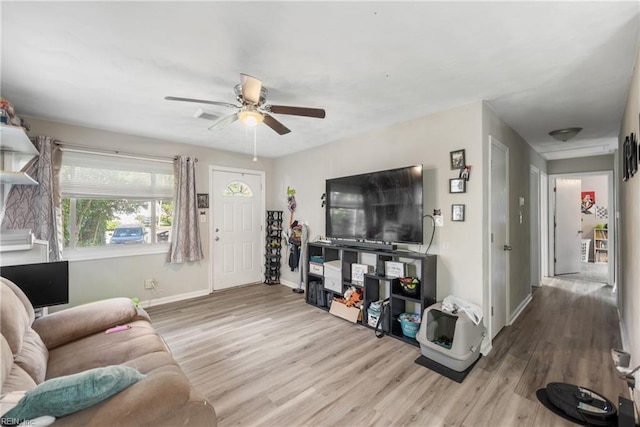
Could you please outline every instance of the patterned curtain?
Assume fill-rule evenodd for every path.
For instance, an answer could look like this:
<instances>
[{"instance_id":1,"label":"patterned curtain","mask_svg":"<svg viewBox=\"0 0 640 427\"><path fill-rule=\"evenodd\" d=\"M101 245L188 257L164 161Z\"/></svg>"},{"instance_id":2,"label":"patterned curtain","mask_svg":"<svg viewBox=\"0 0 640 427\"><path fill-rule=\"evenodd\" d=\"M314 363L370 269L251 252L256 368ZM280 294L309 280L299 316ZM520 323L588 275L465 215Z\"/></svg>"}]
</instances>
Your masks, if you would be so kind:
<instances>
[{"instance_id":1,"label":"patterned curtain","mask_svg":"<svg viewBox=\"0 0 640 427\"><path fill-rule=\"evenodd\" d=\"M199 228L196 191L195 184L195 167L196 159L180 156L174 161L175 175L174 210L170 251L168 255L168 263L180 263L198 261L204 258L201 243Z\"/></svg>"},{"instance_id":2,"label":"patterned curtain","mask_svg":"<svg viewBox=\"0 0 640 427\"><path fill-rule=\"evenodd\" d=\"M61 200L59 181L59 175L61 164L61 151L59 147L51 138L44 136L38 136L35 140L35 145L40 155L31 160L22 170L37 181L39 185L12 185L7 198L1 226L2 229L31 229L37 239L49 241L49 261L57 261L62 259L63 238L62 233Z\"/></svg>"}]
</instances>

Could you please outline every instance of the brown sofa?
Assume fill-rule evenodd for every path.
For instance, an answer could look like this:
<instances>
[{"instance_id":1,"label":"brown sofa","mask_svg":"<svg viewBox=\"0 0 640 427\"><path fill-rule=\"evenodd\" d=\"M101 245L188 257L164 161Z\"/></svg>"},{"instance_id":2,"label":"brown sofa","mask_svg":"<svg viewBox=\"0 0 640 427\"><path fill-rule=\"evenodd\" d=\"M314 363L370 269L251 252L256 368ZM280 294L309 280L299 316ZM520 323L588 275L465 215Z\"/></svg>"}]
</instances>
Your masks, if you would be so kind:
<instances>
[{"instance_id":1,"label":"brown sofa","mask_svg":"<svg viewBox=\"0 0 640 427\"><path fill-rule=\"evenodd\" d=\"M57 419L54 426L103 426L107 425L146 426L216 426L216 414L211 404L191 386L162 339L154 329L146 312L136 306L128 298L115 298L71 308L35 319L34 310L24 293L12 282L0 277L0 328L1 332L0 393L33 389L45 380L110 365L124 365L137 369L145 378L108 399L88 408ZM129 330L105 335L106 328L126 324L132 326Z\"/></svg>"}]
</instances>

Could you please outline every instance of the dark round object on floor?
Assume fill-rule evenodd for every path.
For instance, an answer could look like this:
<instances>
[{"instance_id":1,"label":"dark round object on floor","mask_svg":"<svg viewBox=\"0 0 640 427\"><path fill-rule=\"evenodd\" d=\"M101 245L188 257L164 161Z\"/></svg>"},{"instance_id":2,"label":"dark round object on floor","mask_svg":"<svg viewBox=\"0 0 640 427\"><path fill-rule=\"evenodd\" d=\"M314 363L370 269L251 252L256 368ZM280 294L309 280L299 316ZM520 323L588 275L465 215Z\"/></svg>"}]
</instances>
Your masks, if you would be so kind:
<instances>
[{"instance_id":1,"label":"dark round object on floor","mask_svg":"<svg viewBox=\"0 0 640 427\"><path fill-rule=\"evenodd\" d=\"M610 401L604 397L588 389L570 384L560 383L548 383L546 389L539 389L536 394L538 398L546 407L562 417L583 425L613 426L617 424L617 415L616 406Z\"/></svg>"}]
</instances>

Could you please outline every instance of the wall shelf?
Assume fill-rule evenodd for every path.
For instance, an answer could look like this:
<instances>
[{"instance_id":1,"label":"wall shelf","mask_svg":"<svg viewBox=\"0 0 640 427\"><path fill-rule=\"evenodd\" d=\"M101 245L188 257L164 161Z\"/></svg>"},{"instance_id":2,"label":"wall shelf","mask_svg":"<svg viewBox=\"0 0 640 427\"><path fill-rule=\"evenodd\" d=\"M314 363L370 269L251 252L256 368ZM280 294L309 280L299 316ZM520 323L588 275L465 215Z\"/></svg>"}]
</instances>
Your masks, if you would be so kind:
<instances>
[{"instance_id":1,"label":"wall shelf","mask_svg":"<svg viewBox=\"0 0 640 427\"><path fill-rule=\"evenodd\" d=\"M39 154L33 144L27 136L23 128L16 126L0 125L0 152L2 155L2 168L13 169L25 164ZM0 184L19 185L38 185L38 182L23 172L12 170L0 170Z\"/></svg>"},{"instance_id":2,"label":"wall shelf","mask_svg":"<svg viewBox=\"0 0 640 427\"><path fill-rule=\"evenodd\" d=\"M23 128L16 126L4 125L0 125L0 151L18 153L26 155L35 156L39 154L32 142L28 138Z\"/></svg>"},{"instance_id":3,"label":"wall shelf","mask_svg":"<svg viewBox=\"0 0 640 427\"><path fill-rule=\"evenodd\" d=\"M38 185L38 182L25 173L23 172L15 172L0 170L0 183L7 184L33 185Z\"/></svg>"}]
</instances>

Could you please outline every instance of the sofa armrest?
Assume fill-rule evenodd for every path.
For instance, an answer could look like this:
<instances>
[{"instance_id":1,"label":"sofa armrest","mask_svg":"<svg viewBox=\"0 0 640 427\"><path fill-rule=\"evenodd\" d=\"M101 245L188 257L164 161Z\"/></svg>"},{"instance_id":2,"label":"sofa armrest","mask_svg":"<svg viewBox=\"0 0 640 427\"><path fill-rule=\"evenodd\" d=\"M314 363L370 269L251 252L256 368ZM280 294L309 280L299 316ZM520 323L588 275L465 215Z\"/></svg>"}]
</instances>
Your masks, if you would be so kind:
<instances>
[{"instance_id":1,"label":"sofa armrest","mask_svg":"<svg viewBox=\"0 0 640 427\"><path fill-rule=\"evenodd\" d=\"M57 419L54 426L97 426L112 425L123 426L158 425L164 419L170 418L190 401L190 386L183 374L176 372L164 372L152 373L146 378L108 399L84 410ZM215 425L215 412L213 412L213 424L204 425Z\"/></svg>"},{"instance_id":2,"label":"sofa armrest","mask_svg":"<svg viewBox=\"0 0 640 427\"><path fill-rule=\"evenodd\" d=\"M41 317L35 320L32 327L39 335L49 350L78 339L107 329L117 325L121 325L139 319L150 320L143 310L139 311L131 300L127 298L113 298L70 308Z\"/></svg>"}]
</instances>

